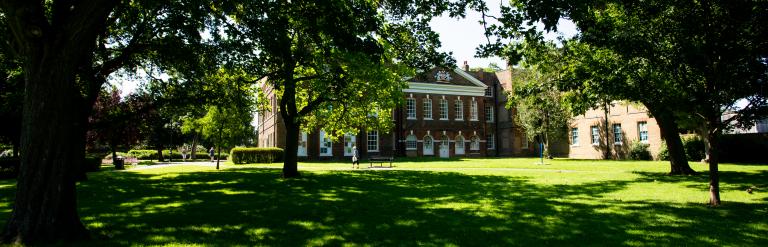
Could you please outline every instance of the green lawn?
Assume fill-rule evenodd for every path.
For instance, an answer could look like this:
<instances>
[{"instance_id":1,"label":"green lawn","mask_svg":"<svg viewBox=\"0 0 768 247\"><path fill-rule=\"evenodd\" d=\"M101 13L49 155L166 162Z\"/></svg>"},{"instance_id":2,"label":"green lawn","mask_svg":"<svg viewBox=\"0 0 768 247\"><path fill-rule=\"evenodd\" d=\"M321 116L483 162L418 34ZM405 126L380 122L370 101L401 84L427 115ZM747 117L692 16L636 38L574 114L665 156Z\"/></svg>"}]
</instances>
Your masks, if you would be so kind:
<instances>
[{"instance_id":1,"label":"green lawn","mask_svg":"<svg viewBox=\"0 0 768 247\"><path fill-rule=\"evenodd\" d=\"M279 179L281 164L244 166L225 165L223 170L191 165L120 172L107 171L90 174L90 180L79 184L80 214L84 223L97 235L95 240L80 244L101 246L158 245L217 245L253 246L358 245L499 246L522 245L582 246L651 245L674 246L768 246L768 165L722 164L721 173L723 207L711 209L704 205L708 198L707 175L678 177L665 176L670 166L664 162L635 162L555 160L546 165L536 165L537 159L473 159L454 161L397 162L395 168L350 170L348 163L300 163L303 178L288 180ZM9 218L14 181L0 180L0 222ZM705 172L706 166L692 162L695 170ZM758 187L752 195L744 191L751 186Z\"/></svg>"}]
</instances>

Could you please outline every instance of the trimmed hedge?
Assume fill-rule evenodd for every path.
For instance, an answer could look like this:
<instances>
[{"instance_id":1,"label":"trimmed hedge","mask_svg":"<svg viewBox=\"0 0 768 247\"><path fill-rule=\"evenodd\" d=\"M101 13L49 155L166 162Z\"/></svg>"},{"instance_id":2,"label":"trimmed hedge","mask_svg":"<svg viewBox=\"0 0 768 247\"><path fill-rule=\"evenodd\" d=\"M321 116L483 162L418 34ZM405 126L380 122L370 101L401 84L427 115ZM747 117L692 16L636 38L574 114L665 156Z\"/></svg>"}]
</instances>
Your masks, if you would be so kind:
<instances>
[{"instance_id":1,"label":"trimmed hedge","mask_svg":"<svg viewBox=\"0 0 768 247\"><path fill-rule=\"evenodd\" d=\"M768 137L768 133L751 133L749 134L733 134L723 135L720 141L720 148L719 153L721 162L744 162L768 164Z\"/></svg>"},{"instance_id":2,"label":"trimmed hedge","mask_svg":"<svg viewBox=\"0 0 768 247\"><path fill-rule=\"evenodd\" d=\"M157 160L157 150L144 150L139 149L135 150L131 150L126 153L118 152L116 153L120 156L127 157L133 157L139 160ZM209 158L207 150L198 150L197 155L196 155L198 159L207 159ZM172 159L177 160L182 160L182 155L178 150L174 150ZM170 155L170 151L167 149L163 149L163 158L168 159ZM229 155L227 151L223 149L221 156L222 159L227 159ZM192 155L188 151L187 156L188 160ZM107 155L106 159L111 159L111 155Z\"/></svg>"},{"instance_id":3,"label":"trimmed hedge","mask_svg":"<svg viewBox=\"0 0 768 247\"><path fill-rule=\"evenodd\" d=\"M230 153L231 161L236 164L257 163L269 163L282 161L284 152L282 148L249 148L239 147L237 148L233 148Z\"/></svg>"},{"instance_id":4,"label":"trimmed hedge","mask_svg":"<svg viewBox=\"0 0 768 247\"><path fill-rule=\"evenodd\" d=\"M134 157L140 160L148 160L157 159L157 150L129 150L126 156L133 157ZM119 152L118 155L120 155Z\"/></svg>"}]
</instances>

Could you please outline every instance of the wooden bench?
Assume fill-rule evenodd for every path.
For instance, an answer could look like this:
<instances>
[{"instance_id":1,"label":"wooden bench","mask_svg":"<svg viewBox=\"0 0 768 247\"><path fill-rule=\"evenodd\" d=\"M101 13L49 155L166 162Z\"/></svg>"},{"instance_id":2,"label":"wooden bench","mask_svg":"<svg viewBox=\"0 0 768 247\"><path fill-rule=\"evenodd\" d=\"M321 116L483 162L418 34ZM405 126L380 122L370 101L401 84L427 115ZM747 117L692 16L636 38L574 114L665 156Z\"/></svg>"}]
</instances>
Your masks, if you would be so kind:
<instances>
[{"instance_id":1,"label":"wooden bench","mask_svg":"<svg viewBox=\"0 0 768 247\"><path fill-rule=\"evenodd\" d=\"M392 163L394 160L394 158L392 157L375 156L373 157L369 157L369 161L370 163L369 167L373 167L373 163L375 162L382 163L381 167L382 166L383 168L383 163L385 163L389 162L389 166L390 168L392 167Z\"/></svg>"}]
</instances>

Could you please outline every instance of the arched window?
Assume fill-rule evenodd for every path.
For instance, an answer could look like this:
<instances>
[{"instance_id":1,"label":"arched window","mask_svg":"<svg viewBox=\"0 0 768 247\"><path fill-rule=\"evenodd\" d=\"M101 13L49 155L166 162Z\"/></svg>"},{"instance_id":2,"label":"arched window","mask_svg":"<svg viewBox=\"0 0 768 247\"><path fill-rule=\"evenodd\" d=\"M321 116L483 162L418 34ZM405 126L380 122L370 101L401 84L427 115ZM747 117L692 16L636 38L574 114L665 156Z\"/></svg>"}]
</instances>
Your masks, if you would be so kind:
<instances>
[{"instance_id":1,"label":"arched window","mask_svg":"<svg viewBox=\"0 0 768 247\"><path fill-rule=\"evenodd\" d=\"M461 135L457 135L455 145L455 154L459 155L465 153L465 140L463 136Z\"/></svg>"},{"instance_id":2,"label":"arched window","mask_svg":"<svg viewBox=\"0 0 768 247\"><path fill-rule=\"evenodd\" d=\"M428 136L424 136L423 147L423 151L424 155L434 155L434 146L433 139L431 136L427 135Z\"/></svg>"},{"instance_id":3,"label":"arched window","mask_svg":"<svg viewBox=\"0 0 768 247\"><path fill-rule=\"evenodd\" d=\"M472 138L471 136L470 149L471 150L476 151L480 149L480 141L478 136L473 136Z\"/></svg>"},{"instance_id":4,"label":"arched window","mask_svg":"<svg viewBox=\"0 0 768 247\"><path fill-rule=\"evenodd\" d=\"M411 134L412 135L408 135L406 139L406 149L409 150L416 150L417 148L417 139L415 135Z\"/></svg>"}]
</instances>

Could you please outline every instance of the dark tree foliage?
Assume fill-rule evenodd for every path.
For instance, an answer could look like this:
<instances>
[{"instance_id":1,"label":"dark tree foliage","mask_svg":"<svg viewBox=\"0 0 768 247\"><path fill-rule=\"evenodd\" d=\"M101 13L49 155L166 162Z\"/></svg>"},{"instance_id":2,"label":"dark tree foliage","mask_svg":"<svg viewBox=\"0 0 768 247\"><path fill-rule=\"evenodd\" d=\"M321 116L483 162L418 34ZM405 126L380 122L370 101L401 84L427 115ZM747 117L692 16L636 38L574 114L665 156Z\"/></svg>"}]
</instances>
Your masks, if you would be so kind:
<instances>
[{"instance_id":1,"label":"dark tree foliage","mask_svg":"<svg viewBox=\"0 0 768 247\"><path fill-rule=\"evenodd\" d=\"M0 120L0 143L12 144L14 156L18 156L18 148L20 139L21 119L21 114L23 95L23 79L21 70L21 66L10 48L9 44L4 43L0 43ZM9 38L5 24L5 18L0 15L0 40L6 40Z\"/></svg>"},{"instance_id":2,"label":"dark tree foliage","mask_svg":"<svg viewBox=\"0 0 768 247\"><path fill-rule=\"evenodd\" d=\"M77 213L75 190L76 167L83 163L88 119L94 103L109 75L121 69L131 72L138 66L152 66L158 69L193 76L216 56L200 56L209 51L200 34L212 12L208 1L137 1L123 2L114 0L48 1L26 1L4 0L0 3L6 45L10 45L21 66L24 77L20 139L21 165L13 211L0 239L6 243L31 243L88 238L88 234Z\"/></svg>"},{"instance_id":3,"label":"dark tree foliage","mask_svg":"<svg viewBox=\"0 0 768 247\"><path fill-rule=\"evenodd\" d=\"M547 30L554 30L560 18L569 18L578 26L581 33L578 40L598 49L605 49L617 55L619 60L642 65L639 71L650 76L639 76L651 82L643 88L658 95L643 101L658 120L671 114L672 122L677 121L675 114L686 114L685 118L697 119L706 139L710 181L710 205L720 205L717 151L719 147L718 141L724 130L735 124L745 126L753 125L755 119L765 117L767 104L765 88L768 81L768 24L768 2L756 0L721 0L699 1L686 0L664 1L611 1L607 0L563 1L540 1L518 0L511 1L512 7L504 9L500 17L501 25L491 25L491 33L496 33L499 42L483 47L485 53L505 54L514 59L522 59L523 43L517 42L507 46L502 40L514 37L532 41L540 40L541 36L530 24L542 22ZM741 100L747 101L746 106L738 109L734 105ZM729 117L723 118L724 112L730 112ZM610 90L609 93L618 94L619 90ZM664 99L676 99L668 103ZM667 114L658 114L659 109Z\"/></svg>"},{"instance_id":4,"label":"dark tree foliage","mask_svg":"<svg viewBox=\"0 0 768 247\"><path fill-rule=\"evenodd\" d=\"M241 66L255 78L265 78L269 87L275 89L280 113L287 129L283 177L299 177L296 154L300 129L324 128L327 133L337 137L361 127L369 130L386 129L393 123L387 118L379 118L374 116L389 116L393 108L400 103L402 96L403 78L413 74L412 68L427 69L435 65L452 66L454 62L448 55L435 50L440 46L438 35L430 29L429 22L433 16L448 12L453 16L462 16L467 7L484 8L482 1L417 1L403 0L381 1L348 1L338 0L308 1L294 1L254 2L248 1L223 6L223 11L230 17L220 21L226 25L225 35L214 34L216 39L229 46L231 61L236 66Z\"/></svg>"}]
</instances>

